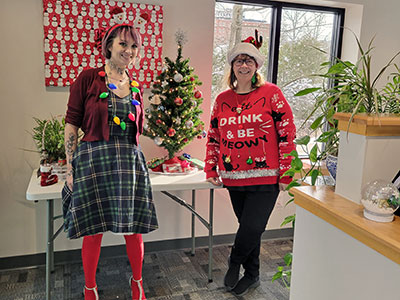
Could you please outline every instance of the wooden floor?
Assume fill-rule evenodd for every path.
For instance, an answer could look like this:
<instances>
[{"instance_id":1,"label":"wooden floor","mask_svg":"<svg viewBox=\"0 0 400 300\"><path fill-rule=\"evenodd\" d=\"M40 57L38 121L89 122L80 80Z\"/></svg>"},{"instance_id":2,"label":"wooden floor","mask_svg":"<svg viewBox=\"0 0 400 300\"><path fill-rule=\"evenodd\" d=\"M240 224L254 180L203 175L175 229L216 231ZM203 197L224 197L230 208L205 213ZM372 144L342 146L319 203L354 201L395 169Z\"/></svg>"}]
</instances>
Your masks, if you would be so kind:
<instances>
[{"instance_id":1,"label":"wooden floor","mask_svg":"<svg viewBox=\"0 0 400 300\"><path fill-rule=\"evenodd\" d=\"M239 299L223 288L223 277L227 269L227 261L230 251L230 246L215 246L213 254L214 261L213 270L214 281L210 284L207 279L208 265L208 248L196 249L196 256L191 256L188 250L181 250L146 253L143 269L143 278L146 295L148 300L163 299L185 300L194 299L198 300L225 299ZM289 299L289 292L280 281L271 282L271 278L276 271L277 266L284 265L283 258L285 254L292 251L292 239L263 240L261 252L261 285L240 299L284 300ZM45 267L31 269L0 272L0 300L10 300L45 299ZM99 288L100 300L118 299L123 300L130 300L130 291L128 281L131 274L130 266L127 257L100 259L97 276L97 283ZM82 290L84 283L83 271L80 263L56 265L53 284L52 299L62 299L69 300L83 299Z\"/></svg>"}]
</instances>

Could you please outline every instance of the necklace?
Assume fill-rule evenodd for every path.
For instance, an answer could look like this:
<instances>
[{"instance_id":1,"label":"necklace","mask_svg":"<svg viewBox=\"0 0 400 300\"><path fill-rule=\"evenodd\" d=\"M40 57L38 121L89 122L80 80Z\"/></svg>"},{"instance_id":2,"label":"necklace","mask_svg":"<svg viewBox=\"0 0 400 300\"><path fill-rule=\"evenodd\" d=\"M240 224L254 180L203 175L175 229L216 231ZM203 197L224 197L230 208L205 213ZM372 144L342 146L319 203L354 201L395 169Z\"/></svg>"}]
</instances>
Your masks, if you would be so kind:
<instances>
[{"instance_id":1,"label":"necklace","mask_svg":"<svg viewBox=\"0 0 400 300\"><path fill-rule=\"evenodd\" d=\"M107 88L111 90L108 94L111 96L112 105L113 109L113 120L116 125L120 126L123 131L126 130L126 123L123 118L118 117L116 114L116 103L115 94L111 91L116 89L118 88L114 85L115 84L109 82L109 77L106 72L105 75L105 80ZM135 99L133 93L140 93L140 90L136 87L140 85L135 81L133 79L130 84L131 87L130 92L131 103L133 106L140 105L139 101ZM135 114L131 111L129 111L128 117L133 123L136 119ZM127 77L129 78L129 74L126 72Z\"/></svg>"},{"instance_id":2,"label":"necklace","mask_svg":"<svg viewBox=\"0 0 400 300\"><path fill-rule=\"evenodd\" d=\"M236 112L239 116L241 114L246 106L246 103L250 96L250 93L253 91L249 91L251 92L240 94L239 94L235 92L235 97L237 106L236 107ZM242 102L241 100L241 104L239 104L239 95L247 95L247 96Z\"/></svg>"}]
</instances>

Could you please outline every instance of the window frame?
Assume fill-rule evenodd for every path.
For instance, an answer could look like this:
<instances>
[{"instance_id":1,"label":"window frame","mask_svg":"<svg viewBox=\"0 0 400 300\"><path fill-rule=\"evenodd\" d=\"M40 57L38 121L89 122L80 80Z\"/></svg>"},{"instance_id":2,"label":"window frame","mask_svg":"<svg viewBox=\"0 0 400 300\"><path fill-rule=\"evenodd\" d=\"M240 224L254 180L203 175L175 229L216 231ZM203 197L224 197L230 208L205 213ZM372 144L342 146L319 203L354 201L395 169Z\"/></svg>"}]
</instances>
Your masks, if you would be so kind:
<instances>
[{"instance_id":1,"label":"window frame","mask_svg":"<svg viewBox=\"0 0 400 300\"><path fill-rule=\"evenodd\" d=\"M311 5L307 4L261 0L242 0L238 1L234 0L216 0L216 2L220 2L245 5L257 5L269 7L272 10L270 24L270 42L268 56L268 68L266 76L267 81L276 84L278 76L278 66L280 42L281 23L282 9L287 8L292 8L318 12L329 12L334 13L334 24L332 32L332 42L330 51L331 55L331 61L332 63L335 57L341 58L341 53L343 38L343 34L345 13L345 9L326 6Z\"/></svg>"},{"instance_id":2,"label":"window frame","mask_svg":"<svg viewBox=\"0 0 400 300\"><path fill-rule=\"evenodd\" d=\"M330 52L330 61L332 65L336 57L337 58L341 58L341 52L342 48L345 14L345 8L339 8L335 7L314 5L298 3L283 2L264 0L242 0L238 1L234 0L215 0L218 2L246 5L258 5L267 7L271 9L270 30L270 41L268 55L267 59L268 65L266 77L267 81L272 83L277 84L278 74L279 50L280 46L281 26L282 10L286 8L299 9L317 12L329 12L334 14L333 28L332 33L332 40ZM300 155L300 158L308 158L308 155ZM332 86L334 82L328 82L328 86ZM323 143L322 148L326 147Z\"/></svg>"}]
</instances>

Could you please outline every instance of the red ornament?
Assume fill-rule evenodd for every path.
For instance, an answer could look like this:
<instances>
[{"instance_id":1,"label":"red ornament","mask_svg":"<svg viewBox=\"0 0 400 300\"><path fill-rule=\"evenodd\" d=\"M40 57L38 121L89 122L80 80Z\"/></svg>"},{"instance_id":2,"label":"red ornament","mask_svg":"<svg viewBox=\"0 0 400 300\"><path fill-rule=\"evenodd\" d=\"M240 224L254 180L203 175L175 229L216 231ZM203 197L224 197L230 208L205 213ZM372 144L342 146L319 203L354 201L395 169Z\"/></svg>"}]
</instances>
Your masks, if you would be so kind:
<instances>
[{"instance_id":1,"label":"red ornament","mask_svg":"<svg viewBox=\"0 0 400 300\"><path fill-rule=\"evenodd\" d=\"M194 95L195 98L198 99L202 97L202 95L201 91L199 91L197 90Z\"/></svg>"},{"instance_id":2,"label":"red ornament","mask_svg":"<svg viewBox=\"0 0 400 300\"><path fill-rule=\"evenodd\" d=\"M160 119L157 119L156 121L156 125L157 123L158 125L163 123L162 122Z\"/></svg>"},{"instance_id":3,"label":"red ornament","mask_svg":"<svg viewBox=\"0 0 400 300\"><path fill-rule=\"evenodd\" d=\"M167 135L170 137L173 137L174 136L176 132L173 128L169 128L167 131Z\"/></svg>"},{"instance_id":4,"label":"red ornament","mask_svg":"<svg viewBox=\"0 0 400 300\"><path fill-rule=\"evenodd\" d=\"M98 74L99 76L104 77L105 77L106 74L105 71L99 71Z\"/></svg>"},{"instance_id":5,"label":"red ornament","mask_svg":"<svg viewBox=\"0 0 400 300\"><path fill-rule=\"evenodd\" d=\"M195 81L195 78L194 77L190 77L190 81L193 81L191 82Z\"/></svg>"},{"instance_id":6,"label":"red ornament","mask_svg":"<svg viewBox=\"0 0 400 300\"><path fill-rule=\"evenodd\" d=\"M188 141L187 137L186 139L185 137L182 141L183 143L187 143Z\"/></svg>"},{"instance_id":7,"label":"red ornament","mask_svg":"<svg viewBox=\"0 0 400 300\"><path fill-rule=\"evenodd\" d=\"M203 138L200 134L199 136L198 134L197 139L202 139Z\"/></svg>"},{"instance_id":8,"label":"red ornament","mask_svg":"<svg viewBox=\"0 0 400 300\"><path fill-rule=\"evenodd\" d=\"M176 99L175 97L174 103L179 106L183 104L183 102L182 98L178 97Z\"/></svg>"}]
</instances>

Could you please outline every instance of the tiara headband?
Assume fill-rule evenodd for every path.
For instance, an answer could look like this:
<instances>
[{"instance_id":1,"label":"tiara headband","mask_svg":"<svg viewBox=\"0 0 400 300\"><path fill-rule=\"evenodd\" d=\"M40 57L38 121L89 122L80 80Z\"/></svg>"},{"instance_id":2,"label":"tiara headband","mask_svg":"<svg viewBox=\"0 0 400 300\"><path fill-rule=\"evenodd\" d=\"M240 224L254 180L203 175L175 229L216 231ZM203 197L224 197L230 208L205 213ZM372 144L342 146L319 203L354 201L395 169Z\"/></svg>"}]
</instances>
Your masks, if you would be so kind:
<instances>
[{"instance_id":1,"label":"tiara headband","mask_svg":"<svg viewBox=\"0 0 400 300\"><path fill-rule=\"evenodd\" d=\"M263 56L259 50L259 49L262 45L263 40L262 36L258 36L258 30L255 30L255 38L251 36L242 41L234 46L228 53L227 58L227 59L230 65L232 62L237 56L241 54L245 54L252 57L256 60L257 64L257 67L260 68L263 64L265 60L264 54Z\"/></svg>"}]
</instances>

